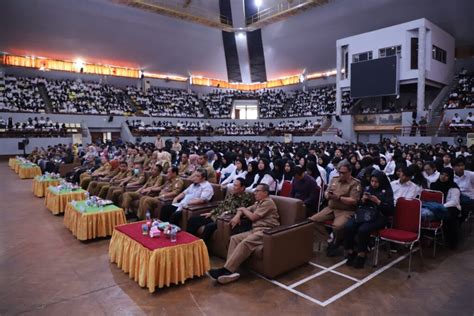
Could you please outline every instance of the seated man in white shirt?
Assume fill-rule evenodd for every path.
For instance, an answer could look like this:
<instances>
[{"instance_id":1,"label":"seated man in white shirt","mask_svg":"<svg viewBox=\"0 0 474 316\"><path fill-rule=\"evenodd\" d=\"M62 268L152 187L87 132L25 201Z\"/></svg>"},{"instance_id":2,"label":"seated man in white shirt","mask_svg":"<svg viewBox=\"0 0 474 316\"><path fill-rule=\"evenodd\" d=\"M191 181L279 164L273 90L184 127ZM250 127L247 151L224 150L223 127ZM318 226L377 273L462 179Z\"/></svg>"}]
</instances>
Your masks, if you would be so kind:
<instances>
[{"instance_id":1,"label":"seated man in white shirt","mask_svg":"<svg viewBox=\"0 0 474 316\"><path fill-rule=\"evenodd\" d=\"M413 175L412 171L406 167L400 167L397 172L399 179L391 182L391 186L393 191L395 205L397 200L401 197L408 198L416 198L419 194L421 192L421 188L412 182L411 179Z\"/></svg>"},{"instance_id":2,"label":"seated man in white shirt","mask_svg":"<svg viewBox=\"0 0 474 316\"><path fill-rule=\"evenodd\" d=\"M461 118L458 113L454 113L456 114L452 117L451 122L452 123L460 123L461 119Z\"/></svg>"},{"instance_id":3,"label":"seated man in white shirt","mask_svg":"<svg viewBox=\"0 0 474 316\"><path fill-rule=\"evenodd\" d=\"M460 156L454 160L454 182L459 186L461 193L461 197L460 199L462 211L463 220L468 213L474 206L474 172L472 171L465 170L465 158L462 156Z\"/></svg>"},{"instance_id":4,"label":"seated man in white shirt","mask_svg":"<svg viewBox=\"0 0 474 316\"><path fill-rule=\"evenodd\" d=\"M197 169L192 178L194 182L189 187L173 199L172 204L164 206L161 211L160 219L165 222L168 221L176 225L180 223L182 216L182 209L186 207L186 206L202 204L210 201L213 197L214 191L211 185L207 180L207 171L202 168Z\"/></svg>"},{"instance_id":5,"label":"seated man in white shirt","mask_svg":"<svg viewBox=\"0 0 474 316\"><path fill-rule=\"evenodd\" d=\"M473 116L472 112L469 112L467 117L466 118L466 123L468 123L472 125L474 125L474 114Z\"/></svg>"}]
</instances>

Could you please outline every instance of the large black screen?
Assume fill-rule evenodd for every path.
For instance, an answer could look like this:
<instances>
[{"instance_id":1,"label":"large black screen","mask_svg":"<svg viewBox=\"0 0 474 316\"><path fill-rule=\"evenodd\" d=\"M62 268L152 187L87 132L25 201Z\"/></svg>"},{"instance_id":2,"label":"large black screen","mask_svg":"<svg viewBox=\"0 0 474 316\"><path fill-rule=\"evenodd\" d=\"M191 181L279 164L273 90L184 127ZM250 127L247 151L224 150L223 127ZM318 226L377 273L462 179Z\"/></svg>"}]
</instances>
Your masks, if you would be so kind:
<instances>
[{"instance_id":1,"label":"large black screen","mask_svg":"<svg viewBox=\"0 0 474 316\"><path fill-rule=\"evenodd\" d=\"M390 95L394 95L398 94L398 86L397 69L398 55L388 57L359 62L351 64L351 98L358 98Z\"/></svg>"}]
</instances>

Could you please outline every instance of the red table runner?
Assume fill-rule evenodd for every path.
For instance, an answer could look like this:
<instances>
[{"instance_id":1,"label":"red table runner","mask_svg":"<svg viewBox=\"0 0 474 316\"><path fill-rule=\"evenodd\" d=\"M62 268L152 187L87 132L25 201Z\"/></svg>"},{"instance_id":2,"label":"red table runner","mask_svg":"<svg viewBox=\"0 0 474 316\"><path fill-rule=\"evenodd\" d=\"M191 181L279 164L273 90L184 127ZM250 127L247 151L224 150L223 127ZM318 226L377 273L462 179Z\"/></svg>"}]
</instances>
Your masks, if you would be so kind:
<instances>
[{"instance_id":1,"label":"red table runner","mask_svg":"<svg viewBox=\"0 0 474 316\"><path fill-rule=\"evenodd\" d=\"M126 235L148 249L152 251L160 248L171 247L178 245L186 244L191 243L200 239L186 232L182 231L178 232L176 242L171 242L169 238L165 237L163 234L159 237L152 238L148 235L142 235L142 225L146 222L142 221L124 225L116 226L115 229L122 233Z\"/></svg>"}]
</instances>

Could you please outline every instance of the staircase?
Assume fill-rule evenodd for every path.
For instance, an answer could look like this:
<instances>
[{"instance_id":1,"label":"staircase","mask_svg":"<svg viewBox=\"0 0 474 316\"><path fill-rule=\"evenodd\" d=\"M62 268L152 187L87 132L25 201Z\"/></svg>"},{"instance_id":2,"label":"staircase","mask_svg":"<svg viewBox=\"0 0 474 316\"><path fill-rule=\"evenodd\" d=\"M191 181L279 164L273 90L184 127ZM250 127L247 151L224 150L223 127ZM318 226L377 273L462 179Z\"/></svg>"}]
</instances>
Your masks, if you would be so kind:
<instances>
[{"instance_id":1,"label":"staircase","mask_svg":"<svg viewBox=\"0 0 474 316\"><path fill-rule=\"evenodd\" d=\"M436 136L442 136L447 132L443 123L444 114L444 110L443 106L447 103L450 93L453 89L458 83L459 77L456 75L453 79L449 85L445 86L431 104L431 110L428 115L428 130L436 130Z\"/></svg>"},{"instance_id":2,"label":"staircase","mask_svg":"<svg viewBox=\"0 0 474 316\"><path fill-rule=\"evenodd\" d=\"M45 104L45 113L53 113L53 107L47 91L46 87L44 83L38 83L37 85L39 93Z\"/></svg>"},{"instance_id":3,"label":"staircase","mask_svg":"<svg viewBox=\"0 0 474 316\"><path fill-rule=\"evenodd\" d=\"M332 117L329 117L328 119L327 115L323 120L322 124L321 125L315 133L315 136L322 136L324 132L328 130L331 127L332 123Z\"/></svg>"}]
</instances>

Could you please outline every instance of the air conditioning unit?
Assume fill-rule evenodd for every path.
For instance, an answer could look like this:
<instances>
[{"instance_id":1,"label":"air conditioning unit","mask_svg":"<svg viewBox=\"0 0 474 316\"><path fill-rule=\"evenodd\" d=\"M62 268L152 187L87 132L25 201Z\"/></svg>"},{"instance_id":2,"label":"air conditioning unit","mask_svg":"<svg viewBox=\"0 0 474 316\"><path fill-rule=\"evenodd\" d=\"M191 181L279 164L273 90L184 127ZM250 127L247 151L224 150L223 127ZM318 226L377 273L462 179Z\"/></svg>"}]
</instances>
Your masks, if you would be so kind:
<instances>
[{"instance_id":1,"label":"air conditioning unit","mask_svg":"<svg viewBox=\"0 0 474 316\"><path fill-rule=\"evenodd\" d=\"M467 133L466 142L466 144L468 148L473 145L474 145L474 133Z\"/></svg>"}]
</instances>

